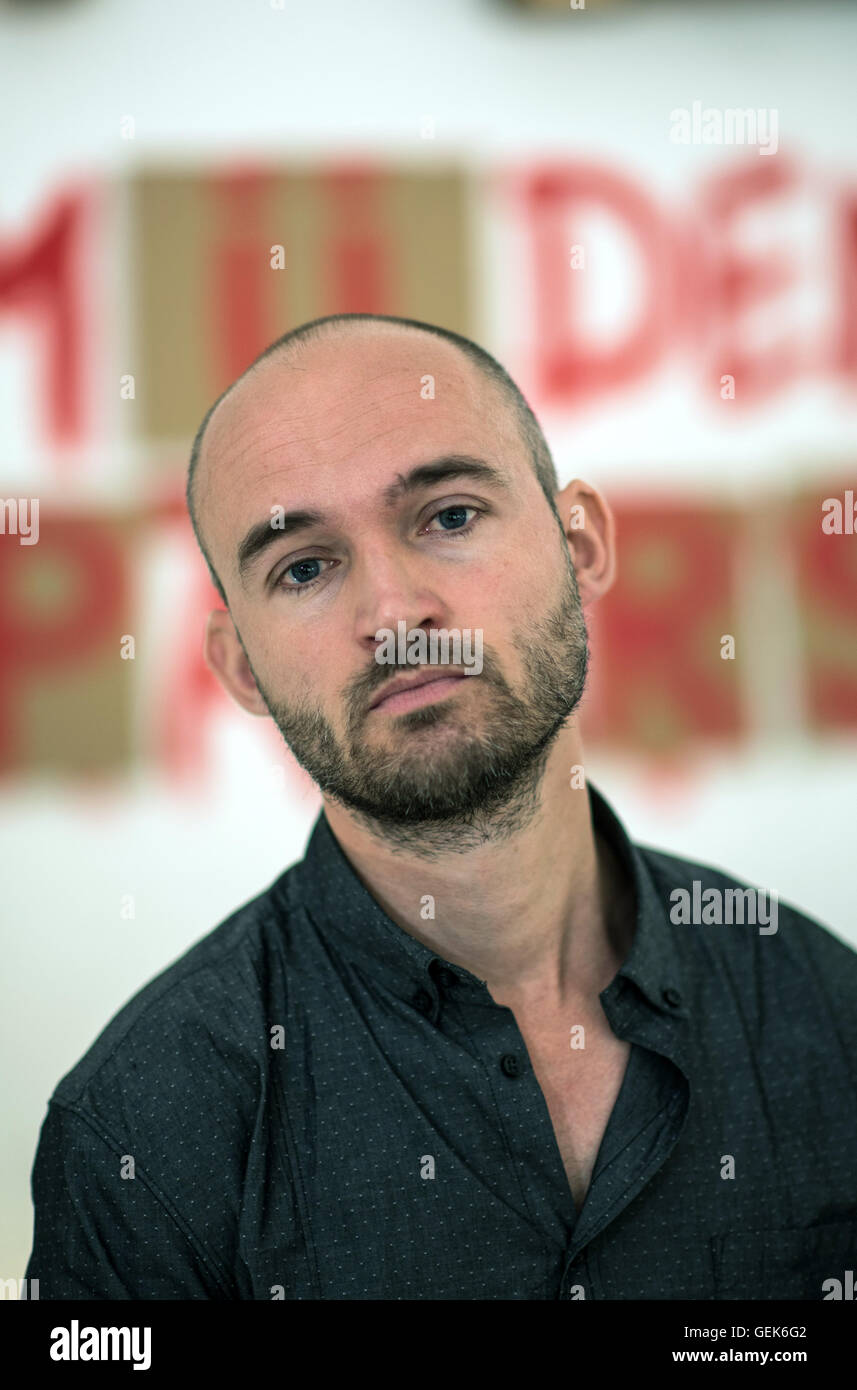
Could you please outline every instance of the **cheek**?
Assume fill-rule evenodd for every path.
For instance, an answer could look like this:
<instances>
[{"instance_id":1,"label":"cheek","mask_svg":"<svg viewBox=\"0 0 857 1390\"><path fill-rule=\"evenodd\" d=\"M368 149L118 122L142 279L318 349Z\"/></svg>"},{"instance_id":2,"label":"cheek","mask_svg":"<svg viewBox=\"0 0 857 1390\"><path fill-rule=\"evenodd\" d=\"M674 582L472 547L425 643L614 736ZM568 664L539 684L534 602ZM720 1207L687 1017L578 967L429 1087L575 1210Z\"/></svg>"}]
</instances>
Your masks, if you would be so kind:
<instances>
[{"instance_id":1,"label":"cheek","mask_svg":"<svg viewBox=\"0 0 857 1390\"><path fill-rule=\"evenodd\" d=\"M274 698L291 702L306 699L335 714L343 689L354 676L360 661L359 653L351 652L351 665L348 664L348 644L342 623L336 613L324 614L315 605L310 620L300 620L300 607L304 600L285 597L266 604L262 611L235 613L235 620L259 679ZM297 615L292 616L289 604L298 609ZM369 654L364 654L363 660L368 664Z\"/></svg>"},{"instance_id":2,"label":"cheek","mask_svg":"<svg viewBox=\"0 0 857 1390\"><path fill-rule=\"evenodd\" d=\"M350 666L344 658L345 644L343 634L315 628L302 632L290 627L280 643L269 641L267 660L271 681L284 699L294 702L304 702L319 709L331 722L338 723L342 718L343 692L358 672L359 658L356 654ZM363 656L364 666L369 664L369 653Z\"/></svg>"},{"instance_id":3,"label":"cheek","mask_svg":"<svg viewBox=\"0 0 857 1390\"><path fill-rule=\"evenodd\" d=\"M477 568L456 584L453 605L456 612L462 614L461 625L484 627L486 639L494 642L531 619L539 618L555 592L558 581L555 564L549 565L545 558L546 550L529 547L516 552L499 554ZM489 632L494 632L497 638L489 638Z\"/></svg>"},{"instance_id":4,"label":"cheek","mask_svg":"<svg viewBox=\"0 0 857 1390\"><path fill-rule=\"evenodd\" d=\"M285 699L292 700L301 690L306 688L311 657L311 645L307 639L297 639L292 628L287 630L268 617L262 621L257 615L254 620L239 626L247 652L260 681L264 683L266 691L277 700Z\"/></svg>"}]
</instances>

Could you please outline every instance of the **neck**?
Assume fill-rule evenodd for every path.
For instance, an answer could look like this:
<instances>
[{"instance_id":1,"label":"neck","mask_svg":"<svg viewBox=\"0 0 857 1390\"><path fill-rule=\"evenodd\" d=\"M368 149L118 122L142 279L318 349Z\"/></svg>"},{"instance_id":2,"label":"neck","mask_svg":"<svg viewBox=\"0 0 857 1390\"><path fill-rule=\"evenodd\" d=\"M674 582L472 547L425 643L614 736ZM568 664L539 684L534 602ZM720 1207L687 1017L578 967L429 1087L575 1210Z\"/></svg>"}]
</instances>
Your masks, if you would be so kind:
<instances>
[{"instance_id":1,"label":"neck","mask_svg":"<svg viewBox=\"0 0 857 1390\"><path fill-rule=\"evenodd\" d=\"M633 928L633 893L613 849L593 831L587 790L570 788L570 767L583 765L582 744L572 720L553 742L526 811L511 831L507 818L496 838L484 829L463 852L458 848L421 854L417 840L392 846L340 805L325 799L325 815L358 877L393 922L439 955L485 981L496 1002L534 1011L562 1009L575 1000L594 998L612 979L629 950Z\"/></svg>"}]
</instances>

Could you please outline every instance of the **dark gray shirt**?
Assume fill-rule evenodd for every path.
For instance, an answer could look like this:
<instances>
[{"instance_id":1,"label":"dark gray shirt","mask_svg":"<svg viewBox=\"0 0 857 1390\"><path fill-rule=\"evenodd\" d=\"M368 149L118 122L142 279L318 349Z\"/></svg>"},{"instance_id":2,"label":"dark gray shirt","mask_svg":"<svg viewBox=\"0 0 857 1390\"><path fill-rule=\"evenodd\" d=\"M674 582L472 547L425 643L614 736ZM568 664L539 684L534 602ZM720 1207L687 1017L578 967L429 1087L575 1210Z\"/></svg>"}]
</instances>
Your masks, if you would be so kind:
<instances>
[{"instance_id":1,"label":"dark gray shirt","mask_svg":"<svg viewBox=\"0 0 857 1390\"><path fill-rule=\"evenodd\" d=\"M637 921L630 955L600 999L613 1032L632 1044L627 1071L601 1144L582 1212L575 1209L544 1097L512 1011L495 1003L483 980L446 961L393 923L361 884L321 814L303 859L199 942L124 1006L52 1095L32 1172L36 1231L26 1278L39 1280L41 1299L824 1299L823 1284L857 1265L857 954L812 919L780 903L775 934L746 924L677 923L673 889L699 894L745 886L717 870L633 844L603 797L589 785L594 826L613 844L634 882Z\"/></svg>"}]
</instances>

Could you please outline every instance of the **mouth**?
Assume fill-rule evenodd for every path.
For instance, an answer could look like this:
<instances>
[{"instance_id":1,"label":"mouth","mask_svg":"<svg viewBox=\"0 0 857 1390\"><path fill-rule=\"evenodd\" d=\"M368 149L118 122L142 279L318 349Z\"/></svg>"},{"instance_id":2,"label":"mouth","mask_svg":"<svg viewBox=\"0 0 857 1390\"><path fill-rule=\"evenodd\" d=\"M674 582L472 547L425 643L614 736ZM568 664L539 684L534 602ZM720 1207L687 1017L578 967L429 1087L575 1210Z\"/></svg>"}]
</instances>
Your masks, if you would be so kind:
<instances>
[{"instance_id":1,"label":"mouth","mask_svg":"<svg viewBox=\"0 0 857 1390\"><path fill-rule=\"evenodd\" d=\"M461 685L465 673L460 672L451 675L438 673L428 674L415 680L407 681L394 680L389 683L389 688L378 693L370 707L370 711L381 711L385 713L401 713L445 698Z\"/></svg>"}]
</instances>

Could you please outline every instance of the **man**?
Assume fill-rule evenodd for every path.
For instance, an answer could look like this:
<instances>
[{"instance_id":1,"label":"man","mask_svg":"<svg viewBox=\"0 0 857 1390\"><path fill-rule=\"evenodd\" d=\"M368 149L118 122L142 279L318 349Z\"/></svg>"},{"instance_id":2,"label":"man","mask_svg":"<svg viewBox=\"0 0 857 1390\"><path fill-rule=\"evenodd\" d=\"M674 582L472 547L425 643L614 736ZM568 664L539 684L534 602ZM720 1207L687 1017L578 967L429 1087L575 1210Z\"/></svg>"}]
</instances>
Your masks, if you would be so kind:
<instances>
[{"instance_id":1,"label":"man","mask_svg":"<svg viewBox=\"0 0 857 1390\"><path fill-rule=\"evenodd\" d=\"M348 314L311 322L276 342L211 408L194 443L187 498L198 538L225 606L208 615L205 660L244 710L271 718L324 797L305 857L137 994L54 1091L34 1167L35 1239L27 1275L39 1279L42 1298L345 1299L820 1299L853 1263L857 1244L857 954L817 923L714 869L634 845L604 798L585 779L577 719L588 664L584 609L609 591L617 559L612 516L598 490L576 479L560 490L540 427L504 370L466 339L414 321Z\"/></svg>"}]
</instances>

